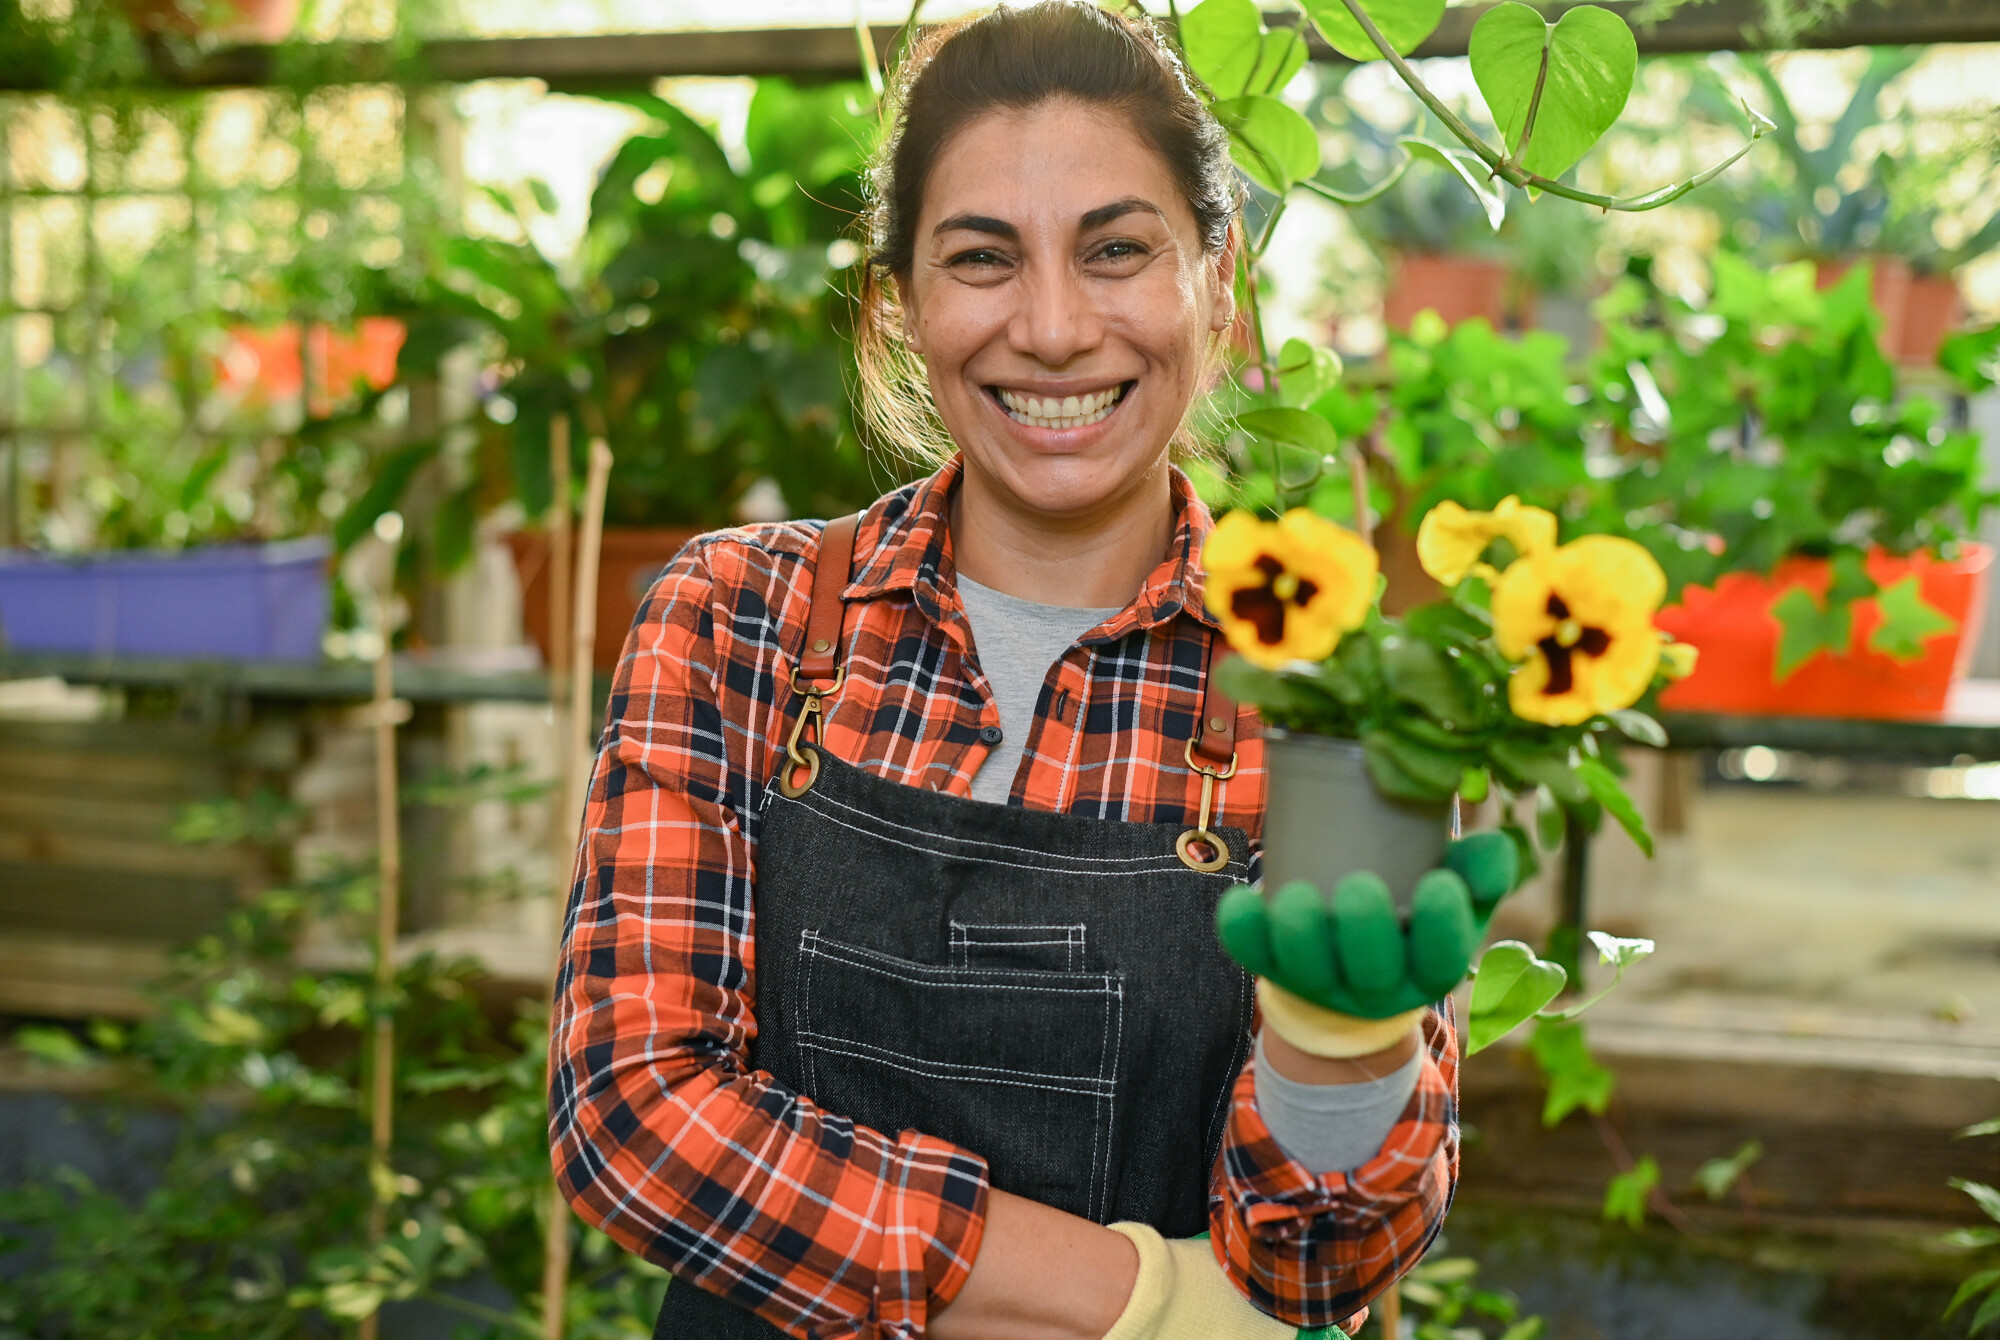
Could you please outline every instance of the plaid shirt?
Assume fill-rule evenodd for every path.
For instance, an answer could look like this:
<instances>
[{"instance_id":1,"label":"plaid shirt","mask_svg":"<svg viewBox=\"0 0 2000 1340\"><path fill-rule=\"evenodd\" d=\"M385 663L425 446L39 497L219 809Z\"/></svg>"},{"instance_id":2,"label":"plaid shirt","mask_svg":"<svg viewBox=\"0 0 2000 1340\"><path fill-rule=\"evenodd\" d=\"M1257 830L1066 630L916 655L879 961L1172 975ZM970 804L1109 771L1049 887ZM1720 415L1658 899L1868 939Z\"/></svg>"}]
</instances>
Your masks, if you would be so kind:
<instances>
[{"instance_id":1,"label":"plaid shirt","mask_svg":"<svg viewBox=\"0 0 2000 1340\"><path fill-rule=\"evenodd\" d=\"M798 705L786 678L804 636L819 524L788 523L717 532L690 543L650 591L625 642L590 790L555 996L551 1093L555 1172L577 1212L631 1250L746 1305L794 1336L922 1337L927 1316L954 1298L979 1250L987 1182L979 1155L916 1131L880 1132L842 1122L747 1065L756 996L755 881L761 807ZM1448 1018L1428 1017L1428 1058L1409 1106L1378 1156L1352 1174L1315 1176L1281 1151L1257 1114L1250 1070L1239 1076L1224 1147L1211 1179L1211 1233L1218 1256L1256 1304L1287 1321L1320 1327L1349 1317L1418 1258L1442 1220L1457 1173L1456 1044ZM1179 471L1173 473L1177 525L1170 550L1129 607L1078 640L1046 678L1010 802L1071 815L1193 826L1201 787L1182 756L1199 708L1209 628L1197 558L1211 518ZM860 522L842 647L846 684L827 704L826 745L834 755L898 783L966 795L999 718L956 594L946 516L959 463L877 501ZM1264 803L1263 751L1253 729L1242 733L1236 777L1217 786L1218 822L1259 835Z\"/></svg>"}]
</instances>

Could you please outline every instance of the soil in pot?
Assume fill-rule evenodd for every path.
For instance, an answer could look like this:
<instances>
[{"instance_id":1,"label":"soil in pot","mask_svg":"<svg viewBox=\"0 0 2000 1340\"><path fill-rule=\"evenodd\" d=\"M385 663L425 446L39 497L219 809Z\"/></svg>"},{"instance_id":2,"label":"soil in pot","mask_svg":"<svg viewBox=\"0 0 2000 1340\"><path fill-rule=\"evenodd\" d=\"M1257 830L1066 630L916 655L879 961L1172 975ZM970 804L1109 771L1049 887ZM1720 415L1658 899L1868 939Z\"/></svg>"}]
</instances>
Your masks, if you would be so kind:
<instances>
[{"instance_id":1,"label":"soil in pot","mask_svg":"<svg viewBox=\"0 0 2000 1340\"><path fill-rule=\"evenodd\" d=\"M1270 729L1266 731L1267 807L1263 837L1263 876L1266 889L1274 891L1293 880L1306 879L1328 895L1344 875L1370 870L1383 878L1402 909L1407 909L1417 878L1440 865L1449 833L1450 801L1422 804L1394 800L1381 794L1370 780L1360 742Z\"/></svg>"}]
</instances>

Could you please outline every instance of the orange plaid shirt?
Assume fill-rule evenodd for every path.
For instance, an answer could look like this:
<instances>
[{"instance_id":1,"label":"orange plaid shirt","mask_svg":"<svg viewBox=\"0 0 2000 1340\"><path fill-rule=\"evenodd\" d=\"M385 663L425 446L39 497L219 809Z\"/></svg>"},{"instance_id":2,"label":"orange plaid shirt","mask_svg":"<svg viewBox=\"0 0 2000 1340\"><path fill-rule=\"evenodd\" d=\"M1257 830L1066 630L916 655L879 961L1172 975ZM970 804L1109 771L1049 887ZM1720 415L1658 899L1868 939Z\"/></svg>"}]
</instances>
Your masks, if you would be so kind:
<instances>
[{"instance_id":1,"label":"orange plaid shirt","mask_svg":"<svg viewBox=\"0 0 2000 1340\"><path fill-rule=\"evenodd\" d=\"M716 532L691 542L654 585L627 635L597 756L568 911L552 1029L551 1129L556 1175L578 1213L633 1251L741 1303L795 1336L922 1337L927 1316L953 1299L978 1253L988 1183L980 1155L916 1131L880 1132L842 1121L748 1066L757 988L753 899L761 808L798 706L786 676L803 639L820 524L793 522ZM1249 1067L1237 1080L1223 1149L1211 1176L1211 1229L1217 1256L1256 1305L1306 1327L1340 1323L1417 1260L1443 1220L1457 1173L1456 1044L1448 1013L1431 1013L1421 1081L1379 1155L1353 1173L1315 1176L1279 1149L1257 1113ZM1201 791L1182 754L1198 714L1209 630L1197 553L1212 521L1182 474L1173 472L1177 526L1169 552L1128 607L1080 639L1049 671L1009 803L1090 817L1192 826ZM846 683L827 704L826 745L834 755L894 782L966 795L999 719L955 591L946 504L961 468L957 462L874 503L859 526L842 649ZM1217 788L1218 822L1260 834L1266 774L1253 718L1243 721L1237 775Z\"/></svg>"}]
</instances>

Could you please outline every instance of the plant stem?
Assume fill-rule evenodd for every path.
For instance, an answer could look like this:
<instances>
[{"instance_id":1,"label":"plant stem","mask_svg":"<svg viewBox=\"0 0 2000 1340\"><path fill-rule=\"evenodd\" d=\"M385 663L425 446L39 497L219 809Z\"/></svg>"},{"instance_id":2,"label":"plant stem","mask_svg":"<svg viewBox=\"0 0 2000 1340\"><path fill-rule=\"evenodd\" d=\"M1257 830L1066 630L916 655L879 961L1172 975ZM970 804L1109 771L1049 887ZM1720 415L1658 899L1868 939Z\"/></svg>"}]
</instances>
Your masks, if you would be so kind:
<instances>
[{"instance_id":1,"label":"plant stem","mask_svg":"<svg viewBox=\"0 0 2000 1340\"><path fill-rule=\"evenodd\" d=\"M1403 81L1452 134L1488 165L1494 175L1516 187L1545 193L1612 211L1643 212L1668 204L1709 181L1741 159L1769 128L1769 122L1754 117L1749 141L1723 162L1682 183L1633 197L1612 197L1580 190L1524 170L1489 146L1433 93L1403 57L1390 45L1358 0L1342 0L1353 17Z\"/></svg>"},{"instance_id":2,"label":"plant stem","mask_svg":"<svg viewBox=\"0 0 2000 1340\"><path fill-rule=\"evenodd\" d=\"M1376 183L1362 191L1352 193L1342 192L1311 179L1296 183L1301 187L1333 203L1348 207L1364 205L1378 198L1392 188L1406 173L1414 161L1414 156L1405 148L1402 160L1386 175Z\"/></svg>"},{"instance_id":3,"label":"plant stem","mask_svg":"<svg viewBox=\"0 0 2000 1340\"><path fill-rule=\"evenodd\" d=\"M1615 1126L1603 1115L1593 1112L1590 1116L1601 1141L1623 1173L1629 1173L1635 1168L1636 1162ZM1687 1236L1697 1238L1702 1236L1699 1229L1678 1206L1674 1205L1656 1185L1648 1191L1648 1205L1666 1221Z\"/></svg>"},{"instance_id":4,"label":"plant stem","mask_svg":"<svg viewBox=\"0 0 2000 1340\"><path fill-rule=\"evenodd\" d=\"M1540 104L1544 92L1550 61L1550 41L1546 32L1537 77L1525 117L1520 141L1512 155L1512 161L1518 164L1524 163L1538 118Z\"/></svg>"},{"instance_id":5,"label":"plant stem","mask_svg":"<svg viewBox=\"0 0 2000 1340\"><path fill-rule=\"evenodd\" d=\"M1289 200L1289 194L1278 197L1268 216L1257 240L1250 252L1251 262L1261 260L1273 239L1277 225L1283 216Z\"/></svg>"}]
</instances>

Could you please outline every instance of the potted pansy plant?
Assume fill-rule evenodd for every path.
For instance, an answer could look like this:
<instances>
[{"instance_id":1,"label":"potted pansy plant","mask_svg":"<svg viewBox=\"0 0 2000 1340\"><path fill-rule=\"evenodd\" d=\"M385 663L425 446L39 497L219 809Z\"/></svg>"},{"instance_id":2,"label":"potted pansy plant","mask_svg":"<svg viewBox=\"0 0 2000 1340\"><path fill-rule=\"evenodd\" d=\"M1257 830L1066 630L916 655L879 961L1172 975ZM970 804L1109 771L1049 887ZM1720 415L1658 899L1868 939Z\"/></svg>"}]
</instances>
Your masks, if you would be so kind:
<instances>
[{"instance_id":1,"label":"potted pansy plant","mask_svg":"<svg viewBox=\"0 0 2000 1340\"><path fill-rule=\"evenodd\" d=\"M1221 519L1203 552L1208 602L1235 654L1217 669L1226 688L1264 718L1268 783L1262 886L1236 889L1218 907L1219 932L1237 960L1297 995L1340 1013L1379 1018L1444 996L1460 982L1498 901L1570 827L1591 832L1608 812L1649 855L1652 843L1641 814L1618 782L1614 740L1664 745L1663 729L1636 706L1652 689L1692 668L1692 649L1673 642L1652 621L1668 590L1660 564L1634 540L1593 534L1559 545L1554 515L1509 498L1485 513L1444 502L1425 515L1416 539L1419 561L1447 595L1391 618L1380 611L1377 554L1360 536L1302 507L1271 521L1240 510ZM1478 969L1469 1030L1474 1051L1541 1010L1565 985L1562 970L1511 941L1490 950ZM1321 972L1297 950L1338 922L1347 967ZM1499 828L1456 841L1461 806L1498 799ZM1621 969L1652 946L1594 935L1601 957ZM1534 833L1511 817L1533 799ZM1387 974L1379 990L1366 990L1372 971ZM1381 954L1361 947L1372 934Z\"/></svg>"}]
</instances>

